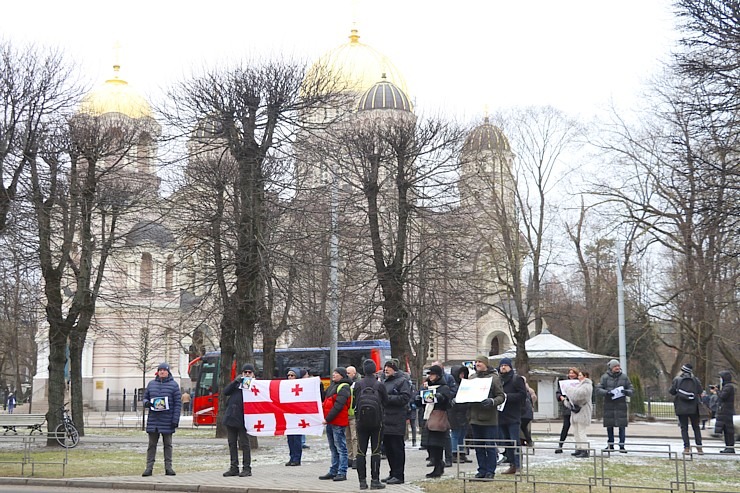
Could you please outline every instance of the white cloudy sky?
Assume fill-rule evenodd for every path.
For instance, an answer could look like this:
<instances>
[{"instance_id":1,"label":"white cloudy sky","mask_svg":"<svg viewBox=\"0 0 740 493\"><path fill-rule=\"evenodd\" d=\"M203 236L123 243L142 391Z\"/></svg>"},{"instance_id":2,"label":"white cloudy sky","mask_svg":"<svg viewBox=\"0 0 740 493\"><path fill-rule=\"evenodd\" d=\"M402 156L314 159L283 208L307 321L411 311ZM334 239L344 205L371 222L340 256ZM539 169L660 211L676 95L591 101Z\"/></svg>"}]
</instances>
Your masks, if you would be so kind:
<instances>
[{"instance_id":1,"label":"white cloudy sky","mask_svg":"<svg viewBox=\"0 0 740 493\"><path fill-rule=\"evenodd\" d=\"M420 108L452 112L464 119L480 117L486 104L492 112L509 106L549 104L586 117L604 108L611 99L625 106L633 105L642 85L659 67L659 60L667 60L676 40L670 0L517 0L444 1L434 0L234 0L208 1L136 0L113 2L106 0L29 0L4 3L0 17L0 38L62 47L79 65L85 80L97 85L111 74L115 41L121 41L122 76L152 98L164 86L198 68L242 56L287 55L311 61L346 41L355 19L363 41L388 56L406 77L410 93Z\"/></svg>"}]
</instances>

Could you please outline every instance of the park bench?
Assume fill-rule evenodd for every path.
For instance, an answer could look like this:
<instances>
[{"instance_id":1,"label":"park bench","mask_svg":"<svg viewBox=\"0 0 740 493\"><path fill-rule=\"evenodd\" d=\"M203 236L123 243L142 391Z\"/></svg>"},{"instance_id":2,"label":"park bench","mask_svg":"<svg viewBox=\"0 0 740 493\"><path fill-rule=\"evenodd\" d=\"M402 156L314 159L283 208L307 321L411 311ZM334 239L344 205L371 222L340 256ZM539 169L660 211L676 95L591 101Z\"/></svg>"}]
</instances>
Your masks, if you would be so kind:
<instances>
[{"instance_id":1,"label":"park bench","mask_svg":"<svg viewBox=\"0 0 740 493\"><path fill-rule=\"evenodd\" d=\"M17 427L26 428L31 429L29 434L33 434L34 432L43 433L42 426L46 420L46 415L42 414L2 414L0 417L0 425L4 430L4 435L10 433L17 434Z\"/></svg>"},{"instance_id":2,"label":"park bench","mask_svg":"<svg viewBox=\"0 0 740 493\"><path fill-rule=\"evenodd\" d=\"M13 456L0 459L1 463L13 463L21 465L21 475L25 475L27 466L31 467L31 475L34 475L35 469L39 464L61 465L63 477L68 460L68 449L63 448L62 456L58 460L42 461L35 457L33 451L37 449L39 444L38 439L42 447L46 442L47 438L54 436L54 432L48 434L43 428L46 422L46 414L0 414L0 427L4 428L4 432L0 437L3 441L16 442L22 447L22 453L18 456ZM17 430L18 427L29 429L29 434L23 433L19 434Z\"/></svg>"}]
</instances>

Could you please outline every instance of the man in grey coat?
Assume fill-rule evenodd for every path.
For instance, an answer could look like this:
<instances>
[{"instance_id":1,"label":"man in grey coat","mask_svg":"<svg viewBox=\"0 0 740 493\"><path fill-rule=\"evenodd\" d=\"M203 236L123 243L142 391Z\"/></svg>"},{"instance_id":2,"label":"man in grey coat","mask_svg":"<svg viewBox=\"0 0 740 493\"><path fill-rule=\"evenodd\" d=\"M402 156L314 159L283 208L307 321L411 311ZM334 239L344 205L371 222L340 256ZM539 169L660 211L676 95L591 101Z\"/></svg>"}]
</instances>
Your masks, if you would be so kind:
<instances>
[{"instance_id":1,"label":"man in grey coat","mask_svg":"<svg viewBox=\"0 0 740 493\"><path fill-rule=\"evenodd\" d=\"M599 383L596 387L596 395L604 397L604 407L603 426L607 428L608 443L605 451L614 450L614 427L619 428L619 450L622 454L627 452L625 447L626 431L628 424L628 407L627 398L633 394L633 388L628 377L622 372L620 362L613 358L608 364L608 370L602 376Z\"/></svg>"}]
</instances>

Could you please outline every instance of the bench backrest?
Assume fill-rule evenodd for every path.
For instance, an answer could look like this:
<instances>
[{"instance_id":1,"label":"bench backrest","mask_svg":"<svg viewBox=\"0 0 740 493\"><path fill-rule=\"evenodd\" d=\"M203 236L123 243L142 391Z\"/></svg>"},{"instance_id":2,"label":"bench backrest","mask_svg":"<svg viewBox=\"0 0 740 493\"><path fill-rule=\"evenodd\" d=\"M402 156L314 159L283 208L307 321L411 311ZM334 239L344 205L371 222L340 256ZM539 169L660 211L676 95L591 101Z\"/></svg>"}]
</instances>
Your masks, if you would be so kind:
<instances>
[{"instance_id":1,"label":"bench backrest","mask_svg":"<svg viewBox=\"0 0 740 493\"><path fill-rule=\"evenodd\" d=\"M44 423L46 416L42 414L4 414L0 416L0 426L31 426L40 425Z\"/></svg>"}]
</instances>

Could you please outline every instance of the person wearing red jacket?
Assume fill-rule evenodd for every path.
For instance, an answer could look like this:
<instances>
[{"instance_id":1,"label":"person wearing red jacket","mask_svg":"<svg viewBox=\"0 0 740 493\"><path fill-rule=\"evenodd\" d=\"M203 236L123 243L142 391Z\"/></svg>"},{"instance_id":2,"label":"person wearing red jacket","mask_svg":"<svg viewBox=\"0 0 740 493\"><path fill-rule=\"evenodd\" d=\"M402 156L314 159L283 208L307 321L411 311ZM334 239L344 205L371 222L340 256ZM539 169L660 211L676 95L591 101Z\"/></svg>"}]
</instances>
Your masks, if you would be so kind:
<instances>
[{"instance_id":1,"label":"person wearing red jacket","mask_svg":"<svg viewBox=\"0 0 740 493\"><path fill-rule=\"evenodd\" d=\"M323 422L326 426L327 438L332 455L331 467L328 473L318 477L323 480L345 481L348 467L348 454L346 440L346 428L349 422L348 412L351 401L351 382L344 367L337 367L332 373L332 383L328 389L323 404L323 409L325 418Z\"/></svg>"}]
</instances>

